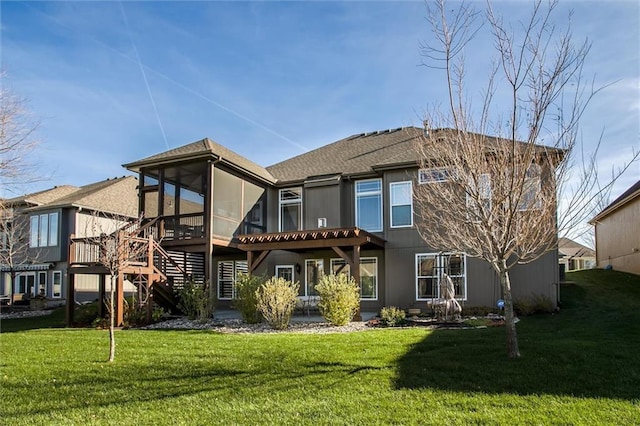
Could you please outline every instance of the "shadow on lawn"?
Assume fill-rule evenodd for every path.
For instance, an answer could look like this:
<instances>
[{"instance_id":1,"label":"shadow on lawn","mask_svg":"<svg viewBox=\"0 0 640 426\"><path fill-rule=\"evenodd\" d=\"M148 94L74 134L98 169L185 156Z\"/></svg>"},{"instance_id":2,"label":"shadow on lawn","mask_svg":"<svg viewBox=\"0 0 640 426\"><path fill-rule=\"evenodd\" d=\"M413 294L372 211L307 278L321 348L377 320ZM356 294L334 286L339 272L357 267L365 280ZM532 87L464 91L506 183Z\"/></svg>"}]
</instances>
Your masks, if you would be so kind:
<instances>
[{"instance_id":1,"label":"shadow on lawn","mask_svg":"<svg viewBox=\"0 0 640 426\"><path fill-rule=\"evenodd\" d=\"M567 300L560 314L524 318L518 325L518 336L522 357L514 360L507 359L505 328L466 330L437 330L416 344L399 360L395 387L414 389L427 388L461 392L506 393L522 395L550 394L580 397L611 398L637 401L640 396L637 386L640 376L640 318L637 301L632 307L627 298L617 303L592 298L589 286L573 285L562 289ZM615 294L608 295L615 300Z\"/></svg>"}]
</instances>

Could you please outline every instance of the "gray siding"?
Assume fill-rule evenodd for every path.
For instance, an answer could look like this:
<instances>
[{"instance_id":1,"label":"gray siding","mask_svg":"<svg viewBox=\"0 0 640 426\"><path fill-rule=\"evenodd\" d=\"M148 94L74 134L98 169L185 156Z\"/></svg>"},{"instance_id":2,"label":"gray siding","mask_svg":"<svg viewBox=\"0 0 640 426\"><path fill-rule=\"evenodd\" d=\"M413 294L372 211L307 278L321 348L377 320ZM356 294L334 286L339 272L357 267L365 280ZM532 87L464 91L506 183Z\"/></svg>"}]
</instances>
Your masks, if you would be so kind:
<instances>
[{"instance_id":1,"label":"gray siding","mask_svg":"<svg viewBox=\"0 0 640 426\"><path fill-rule=\"evenodd\" d=\"M337 228L342 226L340 214L341 210L341 185L330 185L328 186L323 186L305 187L303 195L303 205L304 229L310 230L318 228L318 218L326 218L327 228Z\"/></svg>"}]
</instances>

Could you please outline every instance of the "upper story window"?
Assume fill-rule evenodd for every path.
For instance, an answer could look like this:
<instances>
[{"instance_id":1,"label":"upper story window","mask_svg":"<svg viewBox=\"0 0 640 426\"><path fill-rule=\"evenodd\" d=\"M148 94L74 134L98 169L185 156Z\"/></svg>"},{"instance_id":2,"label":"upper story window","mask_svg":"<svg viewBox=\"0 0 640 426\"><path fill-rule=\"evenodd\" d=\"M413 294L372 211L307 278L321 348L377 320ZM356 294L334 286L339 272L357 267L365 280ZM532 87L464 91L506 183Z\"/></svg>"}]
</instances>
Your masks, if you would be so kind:
<instances>
[{"instance_id":1,"label":"upper story window","mask_svg":"<svg viewBox=\"0 0 640 426\"><path fill-rule=\"evenodd\" d=\"M518 210L522 211L527 210L535 210L540 209L541 205L538 196L541 190L541 169L539 165L535 164L531 164L527 169L523 186L523 193L518 205Z\"/></svg>"},{"instance_id":2,"label":"upper story window","mask_svg":"<svg viewBox=\"0 0 640 426\"><path fill-rule=\"evenodd\" d=\"M418 170L418 184L436 183L449 181L451 178L451 169L440 167L442 168L426 168Z\"/></svg>"},{"instance_id":3,"label":"upper story window","mask_svg":"<svg viewBox=\"0 0 640 426\"><path fill-rule=\"evenodd\" d=\"M477 182L469 181L469 186L473 193L467 193L466 198L467 210L470 220L477 222L477 221L481 221L482 217L489 215L491 208L491 199L492 195L491 182L491 176L487 172L482 174L478 175Z\"/></svg>"},{"instance_id":4,"label":"upper story window","mask_svg":"<svg viewBox=\"0 0 640 426\"><path fill-rule=\"evenodd\" d=\"M52 213L37 215L30 216L30 247L41 247L54 246L58 245L58 213Z\"/></svg>"},{"instance_id":5,"label":"upper story window","mask_svg":"<svg viewBox=\"0 0 640 426\"><path fill-rule=\"evenodd\" d=\"M395 182L390 184L390 196L391 226L392 228L401 227L409 227L413 225L412 184L409 180L404 182Z\"/></svg>"},{"instance_id":6,"label":"upper story window","mask_svg":"<svg viewBox=\"0 0 640 426\"><path fill-rule=\"evenodd\" d=\"M356 204L355 210L356 218L356 226L367 231L374 232L382 232L382 210L383 206L382 199L382 183L381 179L372 179L370 180L364 180L356 182L355 192Z\"/></svg>"},{"instance_id":7,"label":"upper story window","mask_svg":"<svg viewBox=\"0 0 640 426\"><path fill-rule=\"evenodd\" d=\"M302 188L300 187L293 188L281 189L279 192L279 232L302 230Z\"/></svg>"}]
</instances>

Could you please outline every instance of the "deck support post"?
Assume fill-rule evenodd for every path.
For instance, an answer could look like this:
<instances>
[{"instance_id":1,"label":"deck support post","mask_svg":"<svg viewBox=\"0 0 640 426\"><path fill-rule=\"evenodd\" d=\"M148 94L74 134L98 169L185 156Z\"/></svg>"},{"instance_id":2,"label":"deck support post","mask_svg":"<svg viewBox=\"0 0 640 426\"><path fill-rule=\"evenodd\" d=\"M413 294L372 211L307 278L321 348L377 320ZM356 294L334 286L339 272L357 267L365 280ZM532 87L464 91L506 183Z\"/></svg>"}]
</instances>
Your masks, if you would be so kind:
<instances>
[{"instance_id":1,"label":"deck support post","mask_svg":"<svg viewBox=\"0 0 640 426\"><path fill-rule=\"evenodd\" d=\"M66 305L66 311L65 315L66 323L67 327L72 327L74 320L75 296L75 274L68 274L67 286Z\"/></svg>"}]
</instances>

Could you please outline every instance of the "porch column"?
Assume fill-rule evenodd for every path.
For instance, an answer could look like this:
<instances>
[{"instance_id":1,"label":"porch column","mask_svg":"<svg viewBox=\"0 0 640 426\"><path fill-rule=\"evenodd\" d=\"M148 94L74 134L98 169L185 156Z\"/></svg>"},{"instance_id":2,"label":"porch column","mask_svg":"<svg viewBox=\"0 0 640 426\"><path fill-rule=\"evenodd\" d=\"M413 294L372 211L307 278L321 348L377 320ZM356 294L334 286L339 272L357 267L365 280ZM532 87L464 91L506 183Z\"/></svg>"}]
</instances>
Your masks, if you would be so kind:
<instances>
[{"instance_id":1,"label":"porch column","mask_svg":"<svg viewBox=\"0 0 640 426\"><path fill-rule=\"evenodd\" d=\"M360 286L360 250L362 248L358 245L353 245L353 262L354 266L352 269L352 275L357 285ZM358 308L355 314L353 319L356 321L362 321L361 311L360 304L359 304Z\"/></svg>"},{"instance_id":2,"label":"porch column","mask_svg":"<svg viewBox=\"0 0 640 426\"><path fill-rule=\"evenodd\" d=\"M205 275L204 284L209 286L209 297L214 301L216 295L215 272L215 264L213 260L214 250L213 235L213 225L214 219L213 215L214 191L214 171L215 163L208 160L206 179L204 183L205 188L204 222L204 229L206 241L205 248Z\"/></svg>"},{"instance_id":3,"label":"porch column","mask_svg":"<svg viewBox=\"0 0 640 426\"><path fill-rule=\"evenodd\" d=\"M75 295L75 274L68 273L67 285L66 304L66 324L69 328L73 325L74 319Z\"/></svg>"},{"instance_id":4,"label":"porch column","mask_svg":"<svg viewBox=\"0 0 640 426\"><path fill-rule=\"evenodd\" d=\"M103 318L105 313L105 308L106 278L106 274L100 274L99 277L98 300L98 317Z\"/></svg>"},{"instance_id":5,"label":"porch column","mask_svg":"<svg viewBox=\"0 0 640 426\"><path fill-rule=\"evenodd\" d=\"M124 274L119 271L116 284L116 320L115 322L118 327L122 326L124 321Z\"/></svg>"}]
</instances>

